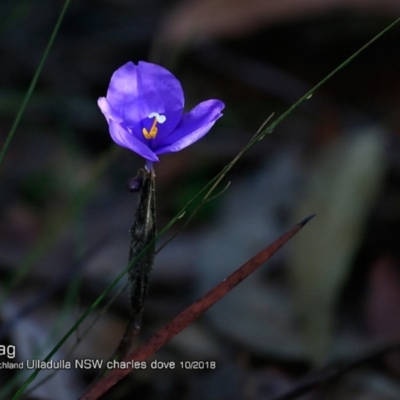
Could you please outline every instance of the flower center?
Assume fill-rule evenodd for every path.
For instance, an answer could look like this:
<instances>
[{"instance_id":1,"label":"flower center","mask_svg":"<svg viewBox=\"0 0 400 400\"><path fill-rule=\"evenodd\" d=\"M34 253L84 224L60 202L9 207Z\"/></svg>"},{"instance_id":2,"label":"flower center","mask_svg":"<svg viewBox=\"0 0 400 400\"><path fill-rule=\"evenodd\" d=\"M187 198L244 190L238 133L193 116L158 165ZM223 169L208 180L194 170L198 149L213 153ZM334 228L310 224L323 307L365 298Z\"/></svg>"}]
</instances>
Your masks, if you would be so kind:
<instances>
[{"instance_id":1,"label":"flower center","mask_svg":"<svg viewBox=\"0 0 400 400\"><path fill-rule=\"evenodd\" d=\"M154 118L151 128L148 130L145 128L142 129L142 132L146 140L147 139L154 139L157 135L158 132L157 123L162 124L166 121L166 117L155 112L154 112L150 114L149 114L147 118Z\"/></svg>"}]
</instances>

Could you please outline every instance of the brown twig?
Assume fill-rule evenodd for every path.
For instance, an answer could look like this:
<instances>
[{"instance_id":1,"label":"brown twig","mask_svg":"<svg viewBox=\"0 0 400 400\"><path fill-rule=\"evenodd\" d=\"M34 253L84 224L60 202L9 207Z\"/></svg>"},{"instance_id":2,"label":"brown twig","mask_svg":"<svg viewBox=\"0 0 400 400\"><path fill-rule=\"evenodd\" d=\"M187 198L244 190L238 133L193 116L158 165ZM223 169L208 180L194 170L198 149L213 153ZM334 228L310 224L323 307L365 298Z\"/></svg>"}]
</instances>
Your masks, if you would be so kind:
<instances>
[{"instance_id":1,"label":"brown twig","mask_svg":"<svg viewBox=\"0 0 400 400\"><path fill-rule=\"evenodd\" d=\"M202 297L181 313L139 348L131 352L123 361L144 361L169 341L176 335L195 320L236 286L263 264L311 220L314 216L313 214L296 225L266 248L261 251ZM78 400L95 400L105 393L119 381L132 371L135 368L129 365L128 368L111 370L107 375L87 389L85 393Z\"/></svg>"}]
</instances>

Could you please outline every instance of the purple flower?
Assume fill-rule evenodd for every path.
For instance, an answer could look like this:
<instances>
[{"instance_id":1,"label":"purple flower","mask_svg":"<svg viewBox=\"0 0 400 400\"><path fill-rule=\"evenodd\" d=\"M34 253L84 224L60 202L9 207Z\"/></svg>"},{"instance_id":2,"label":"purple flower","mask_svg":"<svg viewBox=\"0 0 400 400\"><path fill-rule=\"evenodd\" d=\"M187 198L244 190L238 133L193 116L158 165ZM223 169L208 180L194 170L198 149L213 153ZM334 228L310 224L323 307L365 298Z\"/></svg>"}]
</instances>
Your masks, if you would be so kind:
<instances>
[{"instance_id":1,"label":"purple flower","mask_svg":"<svg viewBox=\"0 0 400 400\"><path fill-rule=\"evenodd\" d=\"M184 96L180 82L168 71L164 68L154 64L141 61L136 65L130 61L114 72L110 82L106 97L99 98L98 105L108 121L111 136L115 143L121 146L132 150L146 159L148 169L152 169L152 163L160 160L157 155L181 150L202 138L222 115L221 111L224 107L224 103L218 100L209 100L202 102L187 113L183 113L184 103Z\"/></svg>"}]
</instances>

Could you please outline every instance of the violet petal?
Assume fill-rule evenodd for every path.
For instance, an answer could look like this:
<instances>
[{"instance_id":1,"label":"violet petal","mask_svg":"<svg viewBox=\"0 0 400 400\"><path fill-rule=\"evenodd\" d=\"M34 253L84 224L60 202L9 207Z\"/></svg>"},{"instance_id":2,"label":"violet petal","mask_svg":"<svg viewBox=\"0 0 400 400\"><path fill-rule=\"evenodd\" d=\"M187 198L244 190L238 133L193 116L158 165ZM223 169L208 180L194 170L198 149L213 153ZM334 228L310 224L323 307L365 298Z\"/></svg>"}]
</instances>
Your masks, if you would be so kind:
<instances>
[{"instance_id":1,"label":"violet petal","mask_svg":"<svg viewBox=\"0 0 400 400\"><path fill-rule=\"evenodd\" d=\"M129 149L135 152L141 156L146 159L154 162L159 160L155 153L147 146L117 123L109 119L109 124L110 134L115 143L121 146Z\"/></svg>"},{"instance_id":2,"label":"violet petal","mask_svg":"<svg viewBox=\"0 0 400 400\"><path fill-rule=\"evenodd\" d=\"M113 73L107 93L107 100L113 109L118 111L124 120L126 125L132 128L134 133L138 138L142 139L142 128L147 126L151 121L147 118L153 111L168 117L164 124L158 126L159 132L167 134L173 130L181 119L184 105L184 98L181 85L177 79L168 71L164 68L154 64L140 61L137 66L131 62L127 63Z\"/></svg>"},{"instance_id":3,"label":"violet petal","mask_svg":"<svg viewBox=\"0 0 400 400\"><path fill-rule=\"evenodd\" d=\"M99 107L106 118L107 121L112 120L115 122L119 123L123 122L123 118L122 117L109 103L106 98L102 97L100 97L97 102Z\"/></svg>"},{"instance_id":4,"label":"violet petal","mask_svg":"<svg viewBox=\"0 0 400 400\"><path fill-rule=\"evenodd\" d=\"M208 100L199 104L188 113L184 114L180 122L172 134L171 134L155 147L153 147L155 154L161 154L179 151L202 138L211 128L218 118L222 116L221 112L224 107L224 103L218 100Z\"/></svg>"}]
</instances>

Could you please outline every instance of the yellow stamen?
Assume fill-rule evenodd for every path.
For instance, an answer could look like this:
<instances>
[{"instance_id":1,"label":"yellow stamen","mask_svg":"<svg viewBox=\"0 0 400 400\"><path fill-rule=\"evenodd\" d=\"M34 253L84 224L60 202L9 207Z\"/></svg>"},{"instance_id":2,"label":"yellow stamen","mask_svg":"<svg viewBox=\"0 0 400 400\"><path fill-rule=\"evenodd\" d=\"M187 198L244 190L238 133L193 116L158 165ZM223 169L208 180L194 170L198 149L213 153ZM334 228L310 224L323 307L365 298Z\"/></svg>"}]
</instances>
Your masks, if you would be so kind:
<instances>
[{"instance_id":1,"label":"yellow stamen","mask_svg":"<svg viewBox=\"0 0 400 400\"><path fill-rule=\"evenodd\" d=\"M156 126L158 122L157 117L155 117L152 125L149 132L146 128L142 128L142 132L145 138L148 139L154 139L156 136L158 132L158 128Z\"/></svg>"}]
</instances>

